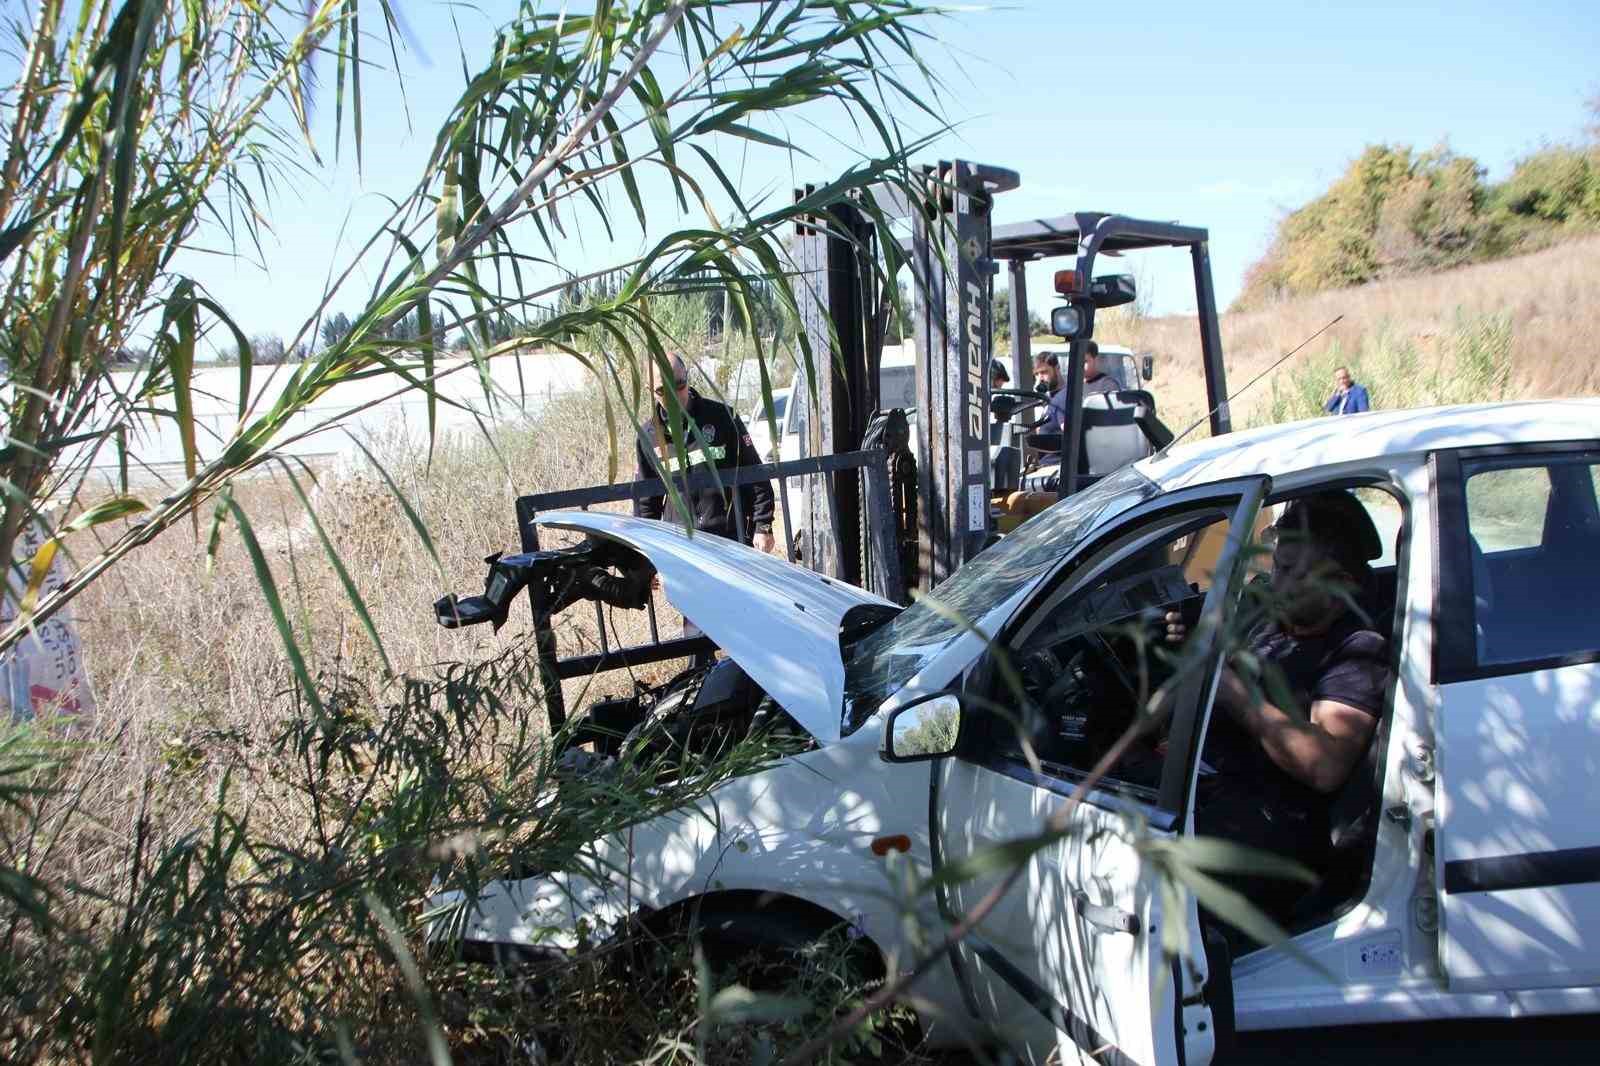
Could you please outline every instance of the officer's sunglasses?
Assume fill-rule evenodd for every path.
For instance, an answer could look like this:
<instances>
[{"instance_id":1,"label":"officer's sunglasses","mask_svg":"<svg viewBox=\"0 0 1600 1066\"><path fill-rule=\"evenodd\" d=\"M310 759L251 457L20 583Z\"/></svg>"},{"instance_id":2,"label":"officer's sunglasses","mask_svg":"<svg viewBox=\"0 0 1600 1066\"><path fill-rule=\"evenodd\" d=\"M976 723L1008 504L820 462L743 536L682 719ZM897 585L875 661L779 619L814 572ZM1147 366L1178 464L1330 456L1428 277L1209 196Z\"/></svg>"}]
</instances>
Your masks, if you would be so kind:
<instances>
[{"instance_id":1,"label":"officer's sunglasses","mask_svg":"<svg viewBox=\"0 0 1600 1066\"><path fill-rule=\"evenodd\" d=\"M689 383L686 378L680 379L675 378L672 383L672 389L680 391L687 387ZM669 390L667 384L664 383L656 387L655 392L659 395L665 395Z\"/></svg>"}]
</instances>

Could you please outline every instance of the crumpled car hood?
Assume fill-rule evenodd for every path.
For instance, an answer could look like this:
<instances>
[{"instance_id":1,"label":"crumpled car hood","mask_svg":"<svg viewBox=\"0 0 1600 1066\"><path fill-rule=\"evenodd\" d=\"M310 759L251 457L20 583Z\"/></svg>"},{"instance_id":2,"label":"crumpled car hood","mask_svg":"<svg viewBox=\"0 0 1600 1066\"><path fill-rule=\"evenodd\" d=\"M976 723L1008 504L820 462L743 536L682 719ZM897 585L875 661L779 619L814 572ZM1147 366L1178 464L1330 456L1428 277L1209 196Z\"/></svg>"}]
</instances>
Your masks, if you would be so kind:
<instances>
[{"instance_id":1,"label":"crumpled car hood","mask_svg":"<svg viewBox=\"0 0 1600 1066\"><path fill-rule=\"evenodd\" d=\"M832 743L840 738L845 675L839 638L841 624L848 610L865 604L899 608L890 601L729 540L698 532L692 538L677 524L601 512L557 511L539 515L538 524L609 538L639 551L657 570L666 599L740 665L749 677L821 743Z\"/></svg>"}]
</instances>

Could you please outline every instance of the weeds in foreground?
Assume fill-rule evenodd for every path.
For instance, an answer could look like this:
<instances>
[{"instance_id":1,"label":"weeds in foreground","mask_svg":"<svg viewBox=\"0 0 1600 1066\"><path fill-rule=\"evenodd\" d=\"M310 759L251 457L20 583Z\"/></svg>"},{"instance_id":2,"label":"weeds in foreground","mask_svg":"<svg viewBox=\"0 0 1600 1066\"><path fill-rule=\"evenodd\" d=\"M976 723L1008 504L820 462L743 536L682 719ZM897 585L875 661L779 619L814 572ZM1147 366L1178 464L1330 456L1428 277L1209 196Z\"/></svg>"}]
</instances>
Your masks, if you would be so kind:
<instances>
[{"instance_id":1,"label":"weeds in foreground","mask_svg":"<svg viewBox=\"0 0 1600 1066\"><path fill-rule=\"evenodd\" d=\"M191 731L182 747L130 779L106 771L123 757L123 729L87 730L70 749L30 726L7 736L21 770L7 776L9 804L0 820L0 867L38 871L36 883L7 883L8 893L33 906L8 906L9 928L0 949L0 1046L6 1061L185 1062L326 1060L351 1049L364 1061L412 1060L424 1046L433 993L411 994L389 915L414 924L433 886L474 891L488 870L572 867L579 847L618 828L691 801L723 779L775 757L777 741L752 742L665 779L651 764L633 768L652 788L634 787L626 775L601 780L563 776L557 769L532 684L531 648L521 642L497 658L470 666L452 665L377 693L341 675L323 677L319 712L304 700L275 729ZM567 1021L581 1028L583 997L574 991ZM446 1013L448 1043L468 1043L469 1029L455 1029Z\"/></svg>"},{"instance_id":2,"label":"weeds in foreground","mask_svg":"<svg viewBox=\"0 0 1600 1066\"><path fill-rule=\"evenodd\" d=\"M879 988L883 980L844 931L816 941L778 967L770 957L751 955L714 961L701 942L681 929L663 936L637 933L573 961L513 968L439 962L430 973L461 1063L541 1061L556 1064L639 1062L663 1066L697 1063L769 1063ZM867 1021L818 1062L916 1064L938 1061L919 1049L918 1026L908 1007L898 1006Z\"/></svg>"}]
</instances>

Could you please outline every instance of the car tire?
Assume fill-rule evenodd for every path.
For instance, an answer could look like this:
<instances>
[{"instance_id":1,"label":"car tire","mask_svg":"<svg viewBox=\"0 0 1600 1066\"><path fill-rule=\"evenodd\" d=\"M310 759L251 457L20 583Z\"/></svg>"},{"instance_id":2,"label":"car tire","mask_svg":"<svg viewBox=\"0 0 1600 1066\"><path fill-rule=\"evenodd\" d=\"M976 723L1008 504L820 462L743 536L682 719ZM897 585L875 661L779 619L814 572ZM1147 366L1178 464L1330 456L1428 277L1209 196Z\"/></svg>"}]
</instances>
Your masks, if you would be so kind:
<instances>
[{"instance_id":1,"label":"car tire","mask_svg":"<svg viewBox=\"0 0 1600 1066\"><path fill-rule=\"evenodd\" d=\"M687 937L699 946L709 966L721 976L720 984L739 983L757 993L777 994L815 987L818 973L823 973L825 990L854 989L850 1002L875 990L885 975L882 957L873 943L836 916L798 902L752 893L735 893L735 899L692 905L652 923L663 945L673 937ZM901 1007L879 1018L872 1032L878 1045L837 1046L822 1061L839 1063L913 1061L924 1036L911 1010ZM812 1016L808 1036L818 1033L824 1020Z\"/></svg>"}]
</instances>

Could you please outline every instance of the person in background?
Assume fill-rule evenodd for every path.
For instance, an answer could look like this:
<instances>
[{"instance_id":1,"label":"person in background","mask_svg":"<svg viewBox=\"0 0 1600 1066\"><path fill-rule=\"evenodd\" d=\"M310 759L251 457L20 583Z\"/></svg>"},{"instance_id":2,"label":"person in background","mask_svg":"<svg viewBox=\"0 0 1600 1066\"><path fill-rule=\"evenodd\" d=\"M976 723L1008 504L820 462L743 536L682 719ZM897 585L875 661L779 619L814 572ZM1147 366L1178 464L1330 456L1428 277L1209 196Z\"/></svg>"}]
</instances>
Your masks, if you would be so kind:
<instances>
[{"instance_id":1,"label":"person in background","mask_svg":"<svg viewBox=\"0 0 1600 1066\"><path fill-rule=\"evenodd\" d=\"M1008 387L1010 380L1009 372L1002 361L997 358L992 358L990 366L990 383L991 389L998 389Z\"/></svg>"},{"instance_id":2,"label":"person in background","mask_svg":"<svg viewBox=\"0 0 1600 1066\"><path fill-rule=\"evenodd\" d=\"M1084 343L1083 372L1083 396L1085 400L1093 395L1115 392L1119 390L1119 385L1114 378L1104 372L1100 364L1098 344L1092 340ZM1055 432L1064 432L1067 419L1066 405L1067 391L1060 371L1058 357L1052 353L1047 356L1052 361L1049 365L1050 377L1056 384L1051 391L1045 418L1045 428ZM1036 382L1040 380L1040 364L1036 361L1035 368Z\"/></svg>"},{"instance_id":3,"label":"person in background","mask_svg":"<svg viewBox=\"0 0 1600 1066\"><path fill-rule=\"evenodd\" d=\"M1334 371L1334 392L1324 406L1325 413L1337 415L1350 415L1369 411L1371 407L1369 394L1365 386L1355 382L1347 367L1341 366Z\"/></svg>"},{"instance_id":4,"label":"person in background","mask_svg":"<svg viewBox=\"0 0 1600 1066\"><path fill-rule=\"evenodd\" d=\"M1099 349L1096 341L1085 341L1083 366L1084 396L1119 391L1119 386L1115 378L1105 373L1099 359Z\"/></svg>"},{"instance_id":5,"label":"person in background","mask_svg":"<svg viewBox=\"0 0 1600 1066\"><path fill-rule=\"evenodd\" d=\"M660 477L658 466L673 474L679 459L671 436L673 419L665 398L672 391L689 424L687 438L683 444L691 469L708 461L723 470L762 465L742 420L726 405L704 397L690 387L687 368L680 354L669 355L672 379L658 387L655 417L643 427L637 449L636 481ZM695 530L745 542L766 553L773 550L774 495L770 482L764 480L739 487L739 512L743 522L743 538L739 538L731 493L711 486L688 496ZM671 513L665 495L639 499L634 512L641 517L682 522L682 517ZM657 428L666 435L662 447L658 448Z\"/></svg>"},{"instance_id":6,"label":"person in background","mask_svg":"<svg viewBox=\"0 0 1600 1066\"><path fill-rule=\"evenodd\" d=\"M1058 355L1053 352L1043 351L1035 354L1033 371L1035 381L1034 392L1052 399L1062 388L1064 384L1060 373Z\"/></svg>"}]
</instances>

